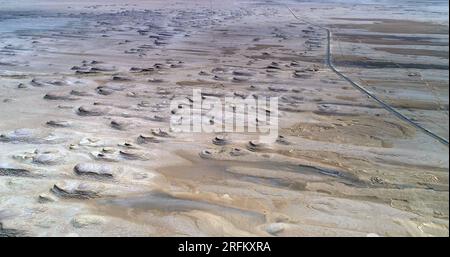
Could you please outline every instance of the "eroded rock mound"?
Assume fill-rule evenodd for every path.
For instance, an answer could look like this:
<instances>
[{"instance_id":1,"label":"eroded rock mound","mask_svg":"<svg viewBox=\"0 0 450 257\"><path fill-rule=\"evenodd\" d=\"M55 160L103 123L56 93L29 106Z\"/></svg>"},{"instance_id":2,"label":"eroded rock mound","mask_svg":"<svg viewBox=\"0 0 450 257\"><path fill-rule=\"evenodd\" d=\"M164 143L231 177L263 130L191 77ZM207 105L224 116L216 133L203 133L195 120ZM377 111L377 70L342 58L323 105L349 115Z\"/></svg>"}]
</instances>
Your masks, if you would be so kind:
<instances>
[{"instance_id":1,"label":"eroded rock mound","mask_svg":"<svg viewBox=\"0 0 450 257\"><path fill-rule=\"evenodd\" d=\"M80 183L74 182L60 182L55 184L51 190L51 192L58 196L62 198L87 199L97 198L101 196L100 194L100 190L96 186L84 183L78 184Z\"/></svg>"},{"instance_id":2,"label":"eroded rock mound","mask_svg":"<svg viewBox=\"0 0 450 257\"><path fill-rule=\"evenodd\" d=\"M15 168L4 167L0 166L0 176L4 176L23 177L28 177L32 176L31 172L30 171L25 169Z\"/></svg>"},{"instance_id":3,"label":"eroded rock mound","mask_svg":"<svg viewBox=\"0 0 450 257\"><path fill-rule=\"evenodd\" d=\"M98 178L107 178L109 179L114 177L113 172L113 168L107 165L91 163L79 163L81 164L77 164L74 168L74 171L77 175L82 176L88 176Z\"/></svg>"}]
</instances>

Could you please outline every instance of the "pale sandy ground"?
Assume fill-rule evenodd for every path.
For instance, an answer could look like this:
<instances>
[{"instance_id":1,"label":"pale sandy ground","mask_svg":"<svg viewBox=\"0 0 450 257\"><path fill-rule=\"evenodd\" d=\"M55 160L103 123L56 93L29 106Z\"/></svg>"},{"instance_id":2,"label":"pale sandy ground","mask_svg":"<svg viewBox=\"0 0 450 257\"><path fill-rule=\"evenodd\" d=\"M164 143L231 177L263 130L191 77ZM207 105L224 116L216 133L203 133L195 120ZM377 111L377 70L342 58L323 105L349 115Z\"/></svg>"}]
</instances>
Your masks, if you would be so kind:
<instances>
[{"instance_id":1,"label":"pale sandy ground","mask_svg":"<svg viewBox=\"0 0 450 257\"><path fill-rule=\"evenodd\" d=\"M126 1L53 1L0 1L0 236L339 236L448 236L449 211L448 148L394 117L333 73L324 65L326 38L324 32L293 18L283 3L287 3L302 18L331 27L341 40L333 49L351 61L377 61L424 64L420 69L365 67L359 62L335 62L352 77L367 82L375 93L437 133L448 138L448 71L439 68L448 64L448 56L417 51L410 55L380 48L410 48L443 52L449 36L441 34L448 26L448 9L419 5L414 8L397 0L391 7L383 3L367 5L342 2L309 3L304 1ZM194 87L216 95L249 95L278 96L280 100L280 135L285 137L272 145L248 144L256 135L232 133L226 135L229 144L223 146L213 145L214 133L158 133L158 128L168 130L171 110L169 106L171 98L190 96ZM378 40L376 44L353 40L356 36L376 33L400 35L394 47ZM418 45L410 44L406 35L427 37ZM406 20L414 20L415 29L404 31ZM438 34L422 35L424 29Z\"/></svg>"}]
</instances>

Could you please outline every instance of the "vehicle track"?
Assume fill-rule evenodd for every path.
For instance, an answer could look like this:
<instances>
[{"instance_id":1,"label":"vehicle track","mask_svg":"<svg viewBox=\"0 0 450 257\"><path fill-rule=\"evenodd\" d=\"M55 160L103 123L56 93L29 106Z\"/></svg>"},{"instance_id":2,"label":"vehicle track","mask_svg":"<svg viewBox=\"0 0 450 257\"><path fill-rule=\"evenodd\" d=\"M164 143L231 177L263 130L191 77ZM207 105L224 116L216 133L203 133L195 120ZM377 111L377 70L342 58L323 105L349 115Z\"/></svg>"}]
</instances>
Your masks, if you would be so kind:
<instances>
[{"instance_id":1,"label":"vehicle track","mask_svg":"<svg viewBox=\"0 0 450 257\"><path fill-rule=\"evenodd\" d=\"M344 74L339 71L334 65L332 61L332 52L331 48L332 42L332 33L330 29L326 27L316 24L300 18L296 15L290 7L286 6L293 16L298 20L306 23L312 26L320 28L327 32L327 52L326 63L329 68L340 77L350 83L354 87L374 100L379 104L385 109L394 115L398 118L408 123L413 126L418 130L423 132L429 136L433 138L442 144L448 147L450 142L446 139L436 134L420 125L398 111L394 108L388 104L384 102L372 93Z\"/></svg>"}]
</instances>

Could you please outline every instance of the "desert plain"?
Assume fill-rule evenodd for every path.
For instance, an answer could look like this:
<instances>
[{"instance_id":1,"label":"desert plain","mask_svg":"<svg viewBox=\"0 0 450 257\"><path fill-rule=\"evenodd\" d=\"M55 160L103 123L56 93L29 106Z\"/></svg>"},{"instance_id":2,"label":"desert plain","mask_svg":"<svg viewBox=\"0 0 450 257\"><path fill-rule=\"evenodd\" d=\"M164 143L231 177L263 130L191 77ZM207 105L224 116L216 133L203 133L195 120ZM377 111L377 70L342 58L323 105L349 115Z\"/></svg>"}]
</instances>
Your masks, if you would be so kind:
<instances>
[{"instance_id":1,"label":"desert plain","mask_svg":"<svg viewBox=\"0 0 450 257\"><path fill-rule=\"evenodd\" d=\"M196 0L178 1L28 0L22 1L0 0L0 236L390 236L449 236L449 160L448 137L449 132L448 1L384 1ZM210 97L278 97L278 139L272 143L261 143L255 133L176 132L169 125L178 112L192 105L193 90L201 90L203 99ZM340 71L411 121L401 119L336 74L327 64L328 43L331 50L331 60ZM173 110L170 102L177 97L185 100ZM215 113L201 113L211 124ZM411 122L431 132L435 138L414 126ZM332 31L330 42L325 28Z\"/></svg>"}]
</instances>

